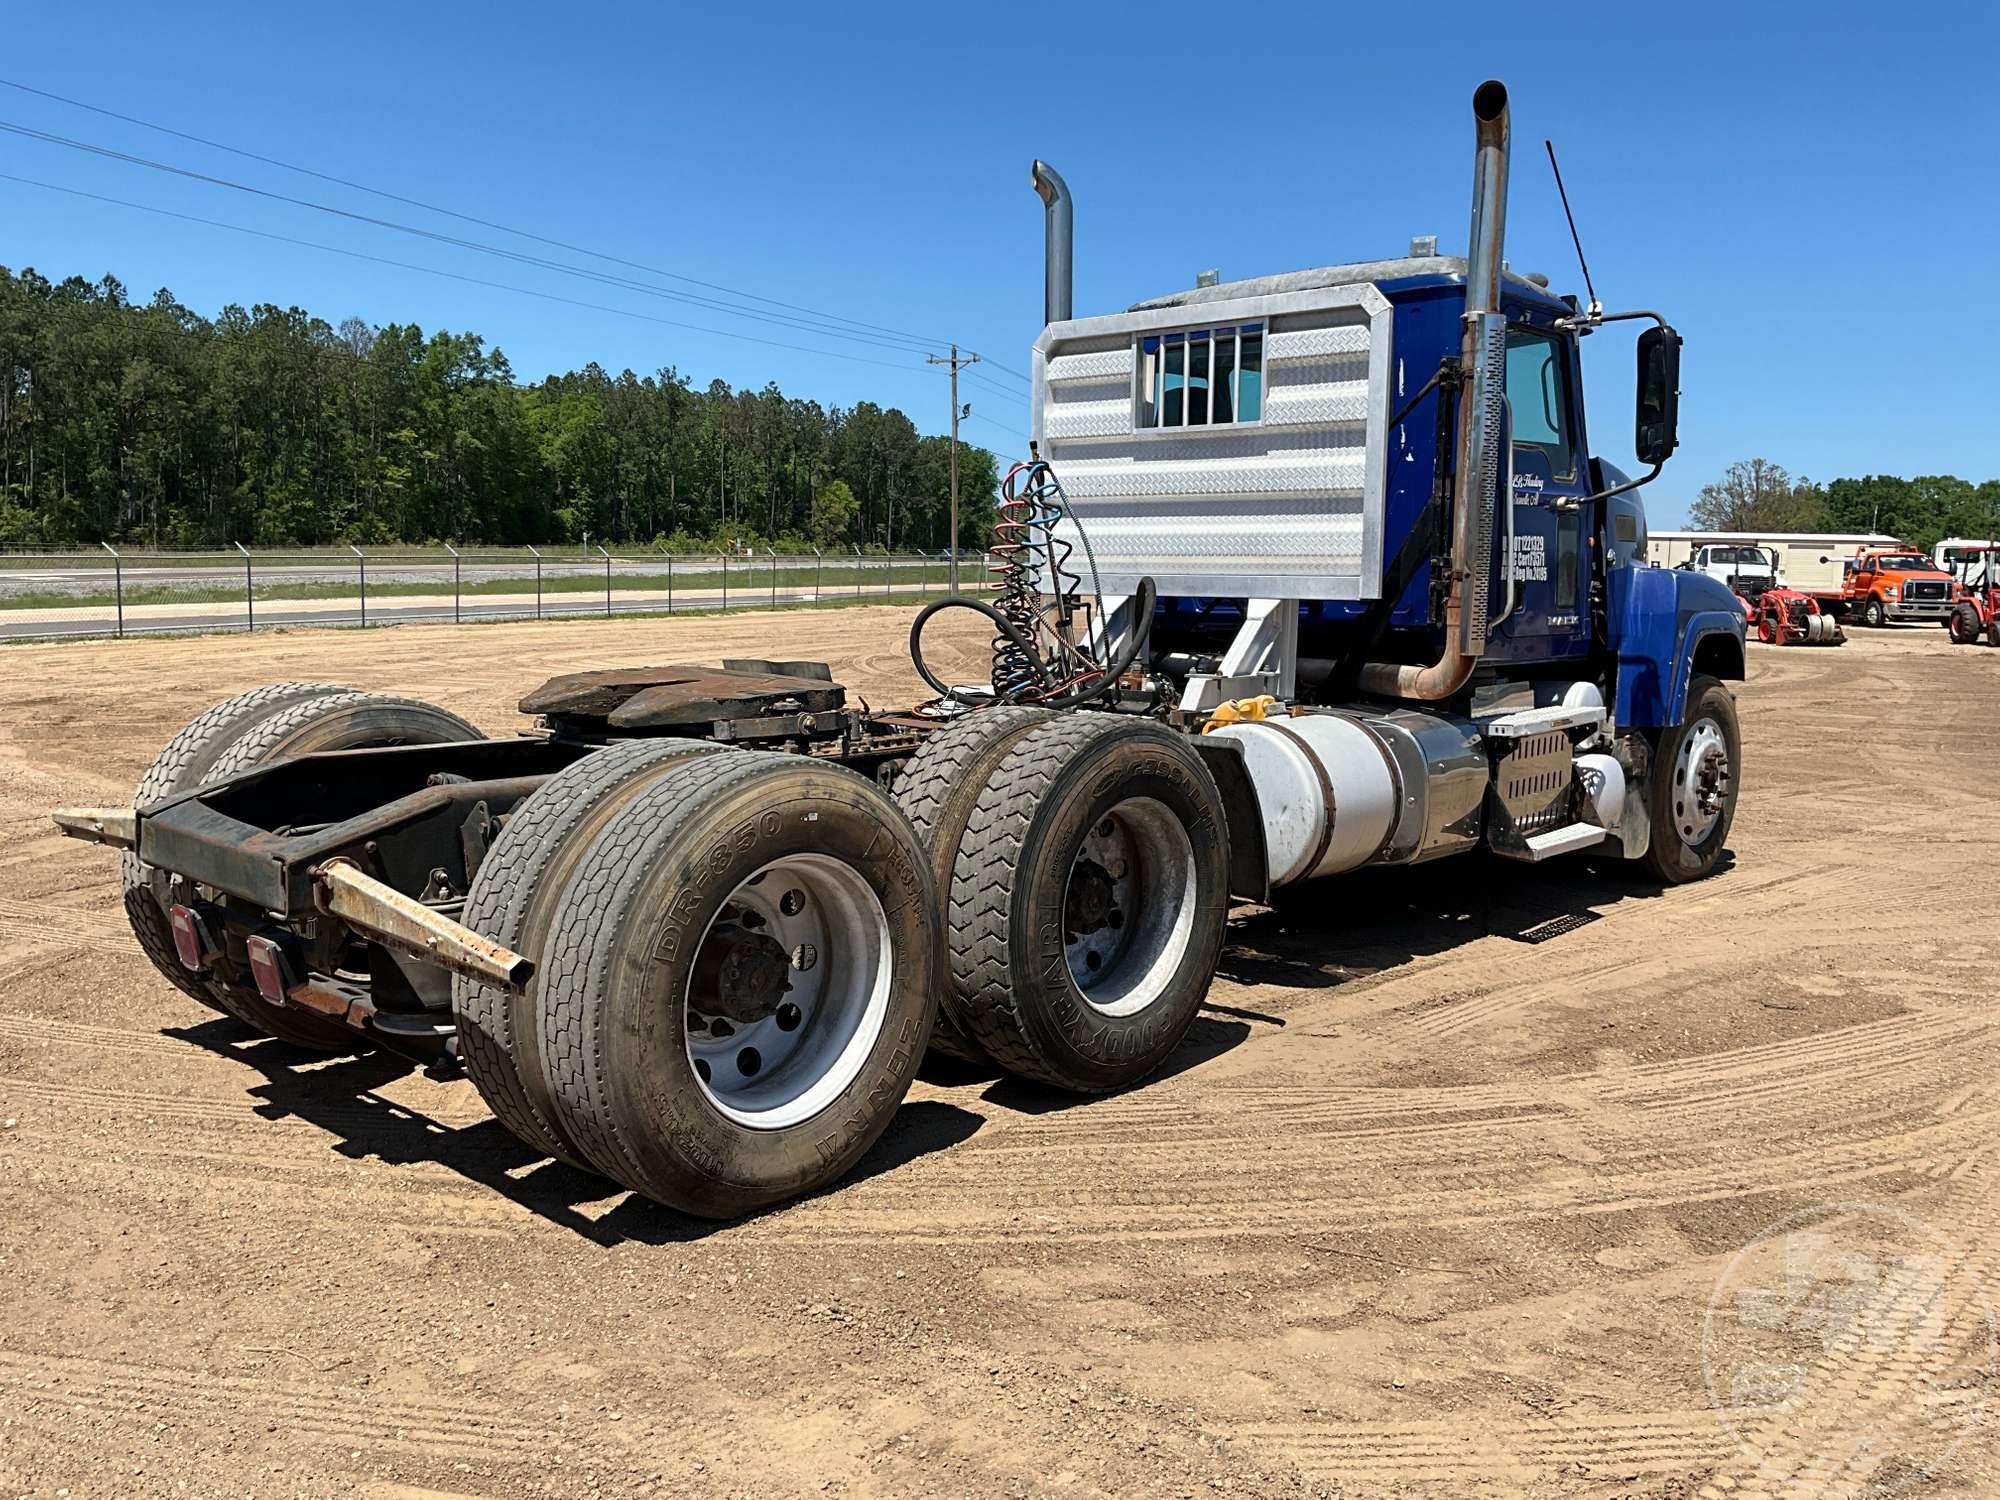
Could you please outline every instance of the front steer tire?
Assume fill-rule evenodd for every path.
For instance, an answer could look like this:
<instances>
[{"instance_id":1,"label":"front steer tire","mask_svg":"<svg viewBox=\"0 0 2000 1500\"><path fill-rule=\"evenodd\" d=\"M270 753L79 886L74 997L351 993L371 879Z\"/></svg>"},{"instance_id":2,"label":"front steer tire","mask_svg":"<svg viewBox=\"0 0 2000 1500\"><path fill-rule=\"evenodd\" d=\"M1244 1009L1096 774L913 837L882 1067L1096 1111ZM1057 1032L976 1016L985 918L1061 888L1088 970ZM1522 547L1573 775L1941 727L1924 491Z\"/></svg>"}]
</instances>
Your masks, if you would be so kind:
<instances>
[{"instance_id":1,"label":"front steer tire","mask_svg":"<svg viewBox=\"0 0 2000 1500\"><path fill-rule=\"evenodd\" d=\"M909 823L874 782L844 769L777 754L707 755L668 768L625 805L582 858L554 917L540 980L541 1059L558 1122L600 1172L669 1207L706 1218L734 1218L823 1186L846 1173L884 1131L913 1079L934 1025L939 937L933 880Z\"/></svg>"},{"instance_id":2,"label":"front steer tire","mask_svg":"<svg viewBox=\"0 0 2000 1500\"><path fill-rule=\"evenodd\" d=\"M1722 855L1732 823L1742 776L1741 741L1735 700L1725 685L1716 678L1698 675L1690 678L1682 724L1660 731L1653 749L1647 793L1652 835L1645 861L1650 872L1664 884L1683 884L1712 874ZM1690 800L1685 770L1719 741L1722 773L1726 779L1713 812Z\"/></svg>"},{"instance_id":3,"label":"front steer tire","mask_svg":"<svg viewBox=\"0 0 2000 1500\"><path fill-rule=\"evenodd\" d=\"M1074 1093L1104 1093L1129 1086L1158 1068L1181 1042L1208 991L1221 948L1228 903L1226 816L1218 789L1186 738L1150 721L1079 711L1016 740L988 778L968 822L953 870L947 915L952 979L944 1000L954 1019L997 1063L1014 1075Z\"/></svg>"}]
</instances>

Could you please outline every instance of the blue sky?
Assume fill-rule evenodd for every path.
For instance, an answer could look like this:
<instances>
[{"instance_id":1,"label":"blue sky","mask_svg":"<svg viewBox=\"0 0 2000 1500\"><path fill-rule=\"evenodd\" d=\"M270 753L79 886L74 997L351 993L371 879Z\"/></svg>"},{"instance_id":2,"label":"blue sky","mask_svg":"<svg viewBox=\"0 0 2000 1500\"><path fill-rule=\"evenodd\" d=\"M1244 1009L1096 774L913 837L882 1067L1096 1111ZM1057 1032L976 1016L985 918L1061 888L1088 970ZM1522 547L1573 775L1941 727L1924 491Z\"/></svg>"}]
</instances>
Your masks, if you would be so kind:
<instances>
[{"instance_id":1,"label":"blue sky","mask_svg":"<svg viewBox=\"0 0 2000 1500\"><path fill-rule=\"evenodd\" d=\"M1032 156L1055 162L1077 193L1077 311L1105 311L1190 283L1203 266L1243 276L1400 252L1417 232L1459 251L1466 233L1472 87L1491 74L1511 87L1516 149L1508 259L1581 290L1540 141L1554 136L1606 306L1662 308L1685 335L1683 447L1649 500L1656 525L1678 522L1692 493L1734 459L1760 454L1817 479L1869 471L2000 477L2000 424L1991 419L1992 293L2000 250L1999 10L1989 5L1749 5L1622 8L1299 6L529 6L485 0L480 5L188 6L0 4L0 76L706 282L979 349L1023 372L1041 314L1040 209L1026 181ZM205 314L227 302L299 304L318 315L474 329L504 350L524 379L583 364L681 371L846 404L865 398L901 406L927 431L946 422L943 377L904 349L837 341L616 289L3 134L0 171L636 312L889 362L886 366L685 331L0 182L0 263L55 275L115 273L141 299L162 285ZM1 88L0 119L508 248L618 270ZM1595 450L1630 467L1630 333L1608 333L1586 346ZM1010 453L1028 424L1023 384L991 369L964 391L977 412L965 435Z\"/></svg>"}]
</instances>

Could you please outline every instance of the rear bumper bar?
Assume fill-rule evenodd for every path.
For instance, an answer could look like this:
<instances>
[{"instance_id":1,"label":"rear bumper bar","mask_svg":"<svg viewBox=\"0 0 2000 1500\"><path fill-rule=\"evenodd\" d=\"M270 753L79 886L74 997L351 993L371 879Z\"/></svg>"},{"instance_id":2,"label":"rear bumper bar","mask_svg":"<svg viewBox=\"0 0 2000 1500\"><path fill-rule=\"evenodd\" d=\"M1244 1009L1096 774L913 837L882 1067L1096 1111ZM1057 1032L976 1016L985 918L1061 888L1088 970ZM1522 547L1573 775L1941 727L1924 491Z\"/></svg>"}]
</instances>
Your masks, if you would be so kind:
<instances>
[{"instance_id":1,"label":"rear bumper bar","mask_svg":"<svg viewBox=\"0 0 2000 1500\"><path fill-rule=\"evenodd\" d=\"M284 760L137 812L136 849L146 863L222 893L288 924L318 911L319 872L330 861L345 858L395 891L423 891L438 871L462 895L478 856L465 835L468 824L499 817L588 749L524 736L516 739L333 752Z\"/></svg>"}]
</instances>

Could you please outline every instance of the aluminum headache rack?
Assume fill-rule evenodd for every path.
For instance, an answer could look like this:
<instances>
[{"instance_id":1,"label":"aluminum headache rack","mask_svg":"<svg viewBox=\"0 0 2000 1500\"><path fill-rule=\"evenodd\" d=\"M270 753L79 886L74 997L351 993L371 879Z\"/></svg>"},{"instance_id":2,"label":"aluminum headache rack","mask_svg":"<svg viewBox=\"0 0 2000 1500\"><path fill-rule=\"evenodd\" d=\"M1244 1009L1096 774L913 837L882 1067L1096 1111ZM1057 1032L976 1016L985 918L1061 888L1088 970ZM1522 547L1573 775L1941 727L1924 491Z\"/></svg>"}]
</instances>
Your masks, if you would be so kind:
<instances>
[{"instance_id":1,"label":"aluminum headache rack","mask_svg":"<svg viewBox=\"0 0 2000 1500\"><path fill-rule=\"evenodd\" d=\"M1358 282L1052 323L1035 346L1033 428L1041 452L1058 470L1108 594L1128 594L1150 575L1163 595L1367 601L1381 594L1388 422L1392 412L1391 306L1374 284Z\"/></svg>"}]
</instances>

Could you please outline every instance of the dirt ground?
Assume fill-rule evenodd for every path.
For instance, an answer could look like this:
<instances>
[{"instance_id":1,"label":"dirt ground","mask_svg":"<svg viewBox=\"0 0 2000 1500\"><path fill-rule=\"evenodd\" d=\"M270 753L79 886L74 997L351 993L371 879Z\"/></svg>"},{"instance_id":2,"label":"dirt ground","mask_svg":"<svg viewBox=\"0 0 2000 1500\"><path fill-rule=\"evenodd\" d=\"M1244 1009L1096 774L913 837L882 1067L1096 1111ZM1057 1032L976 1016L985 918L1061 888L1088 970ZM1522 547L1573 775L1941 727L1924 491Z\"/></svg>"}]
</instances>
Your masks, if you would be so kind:
<instances>
[{"instance_id":1,"label":"dirt ground","mask_svg":"<svg viewBox=\"0 0 2000 1500\"><path fill-rule=\"evenodd\" d=\"M1893 1494L1996 1493L1987 1276L1999 1238L2000 1037L1995 1027L2000 650L1947 647L1940 630L1860 633L1841 651L1755 647L1741 696L1746 776L1728 867L1706 884L1659 893L1612 864L1521 868L1471 860L1329 883L1281 910L1239 909L1211 1004L1165 1075L1124 1096L1077 1104L996 1080L920 1085L854 1177L824 1195L730 1227L692 1223L527 1153L489 1118L468 1082L437 1083L380 1058L316 1061L244 1035L156 978L124 927L111 854L55 836L51 806L123 800L160 744L202 705L262 681L302 677L423 695L506 732L522 691L552 672L760 651L821 657L877 705L912 699L903 608L736 618L439 627L0 649L0 1492L43 1495L1076 1496L1816 1493L1839 1477ZM1789 1370L1785 1400L1729 1394Z\"/></svg>"}]
</instances>

